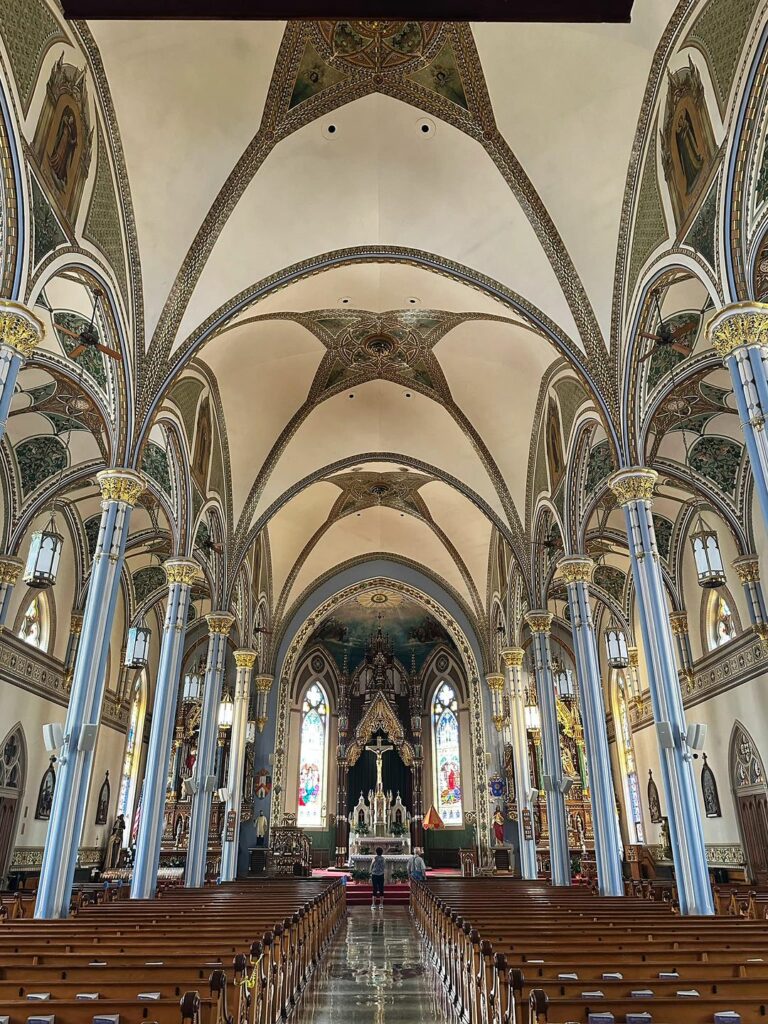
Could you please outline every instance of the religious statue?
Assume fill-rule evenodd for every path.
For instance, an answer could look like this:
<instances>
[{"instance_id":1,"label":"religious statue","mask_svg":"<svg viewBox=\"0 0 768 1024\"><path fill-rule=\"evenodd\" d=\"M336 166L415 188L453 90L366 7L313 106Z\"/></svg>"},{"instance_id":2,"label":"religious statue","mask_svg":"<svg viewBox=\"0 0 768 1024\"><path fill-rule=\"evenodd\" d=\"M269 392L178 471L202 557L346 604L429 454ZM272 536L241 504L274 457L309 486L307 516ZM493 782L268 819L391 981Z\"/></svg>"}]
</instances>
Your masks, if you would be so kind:
<instances>
[{"instance_id":1,"label":"religious statue","mask_svg":"<svg viewBox=\"0 0 768 1024\"><path fill-rule=\"evenodd\" d=\"M264 846L268 829L268 820L263 811L260 811L256 821L256 842L257 846Z\"/></svg>"},{"instance_id":2,"label":"religious statue","mask_svg":"<svg viewBox=\"0 0 768 1024\"><path fill-rule=\"evenodd\" d=\"M376 745L366 745L365 750L373 754L376 760L376 789L368 795L373 808L373 814L374 834L379 835L384 835L389 826L389 807L391 803L391 794L389 799L383 790L383 755L395 748L391 745L383 745L381 736L378 735Z\"/></svg>"},{"instance_id":3,"label":"religious statue","mask_svg":"<svg viewBox=\"0 0 768 1024\"><path fill-rule=\"evenodd\" d=\"M56 181L62 189L66 186L71 162L74 155L78 140L77 125L74 112L68 104L62 112L55 140L52 148L48 155L48 162Z\"/></svg>"},{"instance_id":4,"label":"religious statue","mask_svg":"<svg viewBox=\"0 0 768 1024\"><path fill-rule=\"evenodd\" d=\"M104 864L104 870L110 870L119 867L123 843L123 837L126 826L125 818L122 813L116 817L105 851Z\"/></svg>"},{"instance_id":5,"label":"religious statue","mask_svg":"<svg viewBox=\"0 0 768 1024\"><path fill-rule=\"evenodd\" d=\"M501 811L499 805L496 806L492 821L494 834L496 845L502 845L504 842L504 825L505 819L504 815Z\"/></svg>"}]
</instances>

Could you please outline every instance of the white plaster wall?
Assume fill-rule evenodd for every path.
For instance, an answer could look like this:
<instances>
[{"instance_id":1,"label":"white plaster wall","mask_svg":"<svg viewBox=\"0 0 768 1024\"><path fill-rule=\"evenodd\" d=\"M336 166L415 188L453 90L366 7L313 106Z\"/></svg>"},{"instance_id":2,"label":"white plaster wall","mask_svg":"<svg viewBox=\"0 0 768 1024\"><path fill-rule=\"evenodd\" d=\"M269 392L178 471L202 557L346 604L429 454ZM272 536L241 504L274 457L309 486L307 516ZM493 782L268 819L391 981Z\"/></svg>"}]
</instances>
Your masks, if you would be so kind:
<instances>
[{"instance_id":1,"label":"white plaster wall","mask_svg":"<svg viewBox=\"0 0 768 1024\"><path fill-rule=\"evenodd\" d=\"M762 756L768 756L768 709L765 702L766 677L762 676L686 710L686 720L706 723L708 727L705 751L717 782L722 814L721 818L706 818L701 797L700 776L703 763L701 757L693 763L706 843L717 844L733 844L741 842L730 781L729 750L731 734L735 721L739 720L750 733ZM634 744L642 790L649 842L657 842L659 827L648 823L646 792L648 769L652 769L661 796L662 810L666 814L666 805L661 778L655 728L651 726L634 732Z\"/></svg>"},{"instance_id":2,"label":"white plaster wall","mask_svg":"<svg viewBox=\"0 0 768 1024\"><path fill-rule=\"evenodd\" d=\"M23 726L27 749L27 771L16 843L16 847L40 847L44 845L48 822L35 820L34 815L40 781L49 763L50 754L45 750L42 735L43 724L54 721L64 722L66 709L3 680L0 684L0 721L5 726L0 737L19 720ZM117 795L125 741L124 734L103 724L99 731L83 835L80 842L82 846L102 846L111 825ZM111 792L110 815L107 826L95 826L98 795L107 768L110 772Z\"/></svg>"}]
</instances>

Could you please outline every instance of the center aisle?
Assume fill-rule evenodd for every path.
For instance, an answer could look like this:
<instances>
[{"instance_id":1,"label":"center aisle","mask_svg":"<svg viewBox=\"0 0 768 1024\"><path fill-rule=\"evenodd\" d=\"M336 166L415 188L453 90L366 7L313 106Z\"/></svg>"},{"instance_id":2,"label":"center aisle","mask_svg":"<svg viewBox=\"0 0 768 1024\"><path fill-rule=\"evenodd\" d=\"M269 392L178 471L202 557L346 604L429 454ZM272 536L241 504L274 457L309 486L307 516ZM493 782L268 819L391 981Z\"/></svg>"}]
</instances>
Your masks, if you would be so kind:
<instances>
[{"instance_id":1,"label":"center aisle","mask_svg":"<svg viewBox=\"0 0 768 1024\"><path fill-rule=\"evenodd\" d=\"M351 907L346 925L341 928L299 1007L298 1024L426 1024L447 1018L438 1008L435 978L406 906L389 906L373 912L369 907Z\"/></svg>"}]
</instances>

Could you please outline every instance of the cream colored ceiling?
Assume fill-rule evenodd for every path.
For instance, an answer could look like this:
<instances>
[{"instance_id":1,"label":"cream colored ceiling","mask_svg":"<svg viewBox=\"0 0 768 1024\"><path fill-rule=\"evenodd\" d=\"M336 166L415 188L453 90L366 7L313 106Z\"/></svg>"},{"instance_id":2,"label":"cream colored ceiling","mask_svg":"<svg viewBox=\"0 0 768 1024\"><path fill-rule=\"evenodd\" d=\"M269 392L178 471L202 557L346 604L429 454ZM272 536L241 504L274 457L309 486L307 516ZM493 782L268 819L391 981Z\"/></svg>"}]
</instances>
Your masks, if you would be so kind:
<instances>
[{"instance_id":1,"label":"cream colored ceiling","mask_svg":"<svg viewBox=\"0 0 768 1024\"><path fill-rule=\"evenodd\" d=\"M234 523L238 538L271 509L268 527L274 600L293 601L313 580L349 559L383 551L419 563L449 582L471 607L486 599L492 516L511 537L525 518L526 484L532 430L543 377L561 353L521 323L517 311L479 287L481 275L543 314L576 352L585 346L541 240L482 142L430 114L436 129L428 138L418 129L423 110L379 94L362 97L305 125L278 142L228 213L195 282L172 337L176 371L196 330L235 296L291 266L349 247L414 249L466 267L476 286L407 263L357 262L306 276L269 293L237 314L238 322L194 353L210 370L220 396L230 457ZM634 133L653 54L674 5L666 0L636 0L630 26L477 25L472 27L497 126L555 224L608 342L621 206ZM147 345L189 248L232 170L259 128L284 24L101 22L91 26L104 62L125 153L140 250ZM318 370L328 350L322 341L290 316L331 309L381 312L415 309L473 315L430 344L439 379L424 393L402 380L374 379L328 395L317 395ZM403 466L436 477L418 487L418 508L410 512L383 504L333 519L341 485L325 478L363 465L387 474Z\"/></svg>"}]
</instances>

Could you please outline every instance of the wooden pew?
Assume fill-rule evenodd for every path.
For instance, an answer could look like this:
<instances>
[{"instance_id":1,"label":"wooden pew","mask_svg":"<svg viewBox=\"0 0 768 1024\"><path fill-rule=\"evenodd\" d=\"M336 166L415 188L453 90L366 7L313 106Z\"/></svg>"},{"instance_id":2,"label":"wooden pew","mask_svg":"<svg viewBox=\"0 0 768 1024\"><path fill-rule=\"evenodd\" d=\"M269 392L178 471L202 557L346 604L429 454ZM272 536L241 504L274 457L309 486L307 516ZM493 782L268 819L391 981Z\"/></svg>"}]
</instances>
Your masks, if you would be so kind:
<instances>
[{"instance_id":1,"label":"wooden pew","mask_svg":"<svg viewBox=\"0 0 768 1024\"><path fill-rule=\"evenodd\" d=\"M346 911L346 891L340 881L289 879L231 884L203 890L170 889L155 900L77 906L75 916L58 922L7 918L0 923L0 1005L14 1024L24 1024L32 1013L55 1014L56 1024L91 1024L95 1014L118 1014L122 1024L146 1020L172 1024L188 1018L195 1024L223 1024L234 1015L239 1024L278 1024L291 1013ZM50 993L49 999L38 1001L27 998L34 993ZM87 993L98 993L98 1000L77 999ZM159 998L138 998L154 992Z\"/></svg>"},{"instance_id":2,"label":"wooden pew","mask_svg":"<svg viewBox=\"0 0 768 1024\"><path fill-rule=\"evenodd\" d=\"M567 889L495 879L437 879L412 888L411 909L417 926L432 955L443 985L446 1011L457 1013L470 1024L514 1024L527 1019L531 1024L587 1021L589 1011L612 1011L618 1023L628 1011L651 1010L654 1024L711 1024L717 1010L732 1009L740 1013L742 1022L764 1020L768 1010L768 929L764 921L727 918L680 918L667 902L598 898L586 887ZM645 1002L631 993L645 990L654 992ZM696 998L677 995L690 989L699 992ZM599 991L602 997L587 995Z\"/></svg>"}]
</instances>

